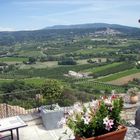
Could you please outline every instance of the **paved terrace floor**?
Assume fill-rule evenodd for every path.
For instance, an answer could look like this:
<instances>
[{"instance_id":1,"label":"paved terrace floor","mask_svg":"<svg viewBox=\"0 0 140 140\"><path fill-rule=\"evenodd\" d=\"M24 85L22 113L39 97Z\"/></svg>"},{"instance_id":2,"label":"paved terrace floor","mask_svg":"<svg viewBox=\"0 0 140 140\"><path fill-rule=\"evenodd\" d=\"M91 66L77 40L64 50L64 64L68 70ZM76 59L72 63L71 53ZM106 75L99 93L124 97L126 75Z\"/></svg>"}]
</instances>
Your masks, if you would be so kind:
<instances>
[{"instance_id":1,"label":"paved terrace floor","mask_svg":"<svg viewBox=\"0 0 140 140\"><path fill-rule=\"evenodd\" d=\"M24 128L22 128L19 130L20 136L20 140L74 140L74 139L73 135L69 135L69 136L64 134L65 130L68 130L68 134L72 134L70 130L66 127L62 129L61 127L61 129L49 130L49 131L44 128L42 124L38 124L40 125L34 125L28 126ZM128 130L126 135L125 140L140 140L140 130L134 127L133 124L129 126L128 125ZM61 137L63 139L58 139ZM5 139L3 140L7 140L9 139ZM13 139L16 140L16 139L17 138Z\"/></svg>"},{"instance_id":2,"label":"paved terrace floor","mask_svg":"<svg viewBox=\"0 0 140 140\"><path fill-rule=\"evenodd\" d=\"M45 130L45 128L41 125L34 125L36 126L31 126L24 128L23 127L20 131L20 135L21 139L19 140L59 140L60 136L61 137L63 138L60 140L72 140L75 138L71 135L70 138L68 135L62 134L66 131L64 130L68 130L68 134L71 134L71 132L68 128L59 129L51 130L47 131L49 130Z\"/></svg>"},{"instance_id":3,"label":"paved terrace floor","mask_svg":"<svg viewBox=\"0 0 140 140\"><path fill-rule=\"evenodd\" d=\"M73 136L69 137L69 136L63 134L63 132L68 128L63 129L59 129L47 131L45 129L42 125L35 125L37 126L32 126L24 128L20 130L20 134L21 140L59 140L59 139L62 135L62 139L60 140L73 140L74 138ZM140 140L140 130L135 128L136 127L128 127L128 130L126 135L125 140ZM69 135L71 132L72 131L68 131Z\"/></svg>"}]
</instances>

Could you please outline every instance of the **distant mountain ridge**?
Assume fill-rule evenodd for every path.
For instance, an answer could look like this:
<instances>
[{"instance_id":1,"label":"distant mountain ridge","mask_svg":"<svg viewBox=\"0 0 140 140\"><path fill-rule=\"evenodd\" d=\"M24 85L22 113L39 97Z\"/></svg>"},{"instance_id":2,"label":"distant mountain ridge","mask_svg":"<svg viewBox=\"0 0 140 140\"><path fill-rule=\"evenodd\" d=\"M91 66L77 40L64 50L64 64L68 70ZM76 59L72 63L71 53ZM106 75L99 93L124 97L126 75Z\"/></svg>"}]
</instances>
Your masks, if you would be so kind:
<instances>
[{"instance_id":1,"label":"distant mountain ridge","mask_svg":"<svg viewBox=\"0 0 140 140\"><path fill-rule=\"evenodd\" d=\"M81 29L96 28L135 28L137 27L132 27L123 25L115 24L101 23L89 23L87 24L83 24L69 25L56 25L49 27L43 28L46 29Z\"/></svg>"},{"instance_id":2,"label":"distant mountain ridge","mask_svg":"<svg viewBox=\"0 0 140 140\"><path fill-rule=\"evenodd\" d=\"M113 35L121 37L127 37L140 38L140 28L132 27L121 25L116 24L98 23L94 23L92 24L86 24L68 25L58 25L38 30L25 31L1 32L0 33L0 45L7 45L9 46L17 43L30 42L45 42L49 40L54 40L58 38L60 38L66 40L72 39L76 36L83 37L83 36L94 35L98 34L98 35L102 36L102 35L106 36L107 35Z\"/></svg>"}]
</instances>

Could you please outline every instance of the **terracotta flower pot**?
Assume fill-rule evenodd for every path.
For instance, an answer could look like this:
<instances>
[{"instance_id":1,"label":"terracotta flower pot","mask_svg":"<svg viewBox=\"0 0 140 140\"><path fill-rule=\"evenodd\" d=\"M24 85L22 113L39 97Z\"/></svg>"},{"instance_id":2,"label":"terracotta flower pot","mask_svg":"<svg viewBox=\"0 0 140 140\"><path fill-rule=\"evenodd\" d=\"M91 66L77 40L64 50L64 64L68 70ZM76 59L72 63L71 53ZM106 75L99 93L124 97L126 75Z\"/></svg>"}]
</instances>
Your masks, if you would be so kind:
<instances>
[{"instance_id":1,"label":"terracotta flower pot","mask_svg":"<svg viewBox=\"0 0 140 140\"><path fill-rule=\"evenodd\" d=\"M75 140L124 140L124 139L127 129L126 127L123 127L119 130L118 130L111 132L108 133L100 136L88 138L84 138L76 137Z\"/></svg>"},{"instance_id":2,"label":"terracotta flower pot","mask_svg":"<svg viewBox=\"0 0 140 140\"><path fill-rule=\"evenodd\" d=\"M138 102L138 96L136 95L134 96L130 96L130 103L134 104Z\"/></svg>"}]
</instances>

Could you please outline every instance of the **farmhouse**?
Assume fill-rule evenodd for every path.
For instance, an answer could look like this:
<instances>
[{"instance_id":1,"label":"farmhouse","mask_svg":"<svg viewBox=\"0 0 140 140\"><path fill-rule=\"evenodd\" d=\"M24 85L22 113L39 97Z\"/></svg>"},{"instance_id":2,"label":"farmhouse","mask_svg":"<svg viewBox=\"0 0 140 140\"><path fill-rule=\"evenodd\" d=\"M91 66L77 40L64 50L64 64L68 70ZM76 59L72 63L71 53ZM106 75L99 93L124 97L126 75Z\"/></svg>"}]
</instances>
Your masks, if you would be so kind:
<instances>
[{"instance_id":1,"label":"farmhouse","mask_svg":"<svg viewBox=\"0 0 140 140\"><path fill-rule=\"evenodd\" d=\"M83 76L83 74L78 73L74 71L69 71L68 74L69 76L78 78L82 78Z\"/></svg>"}]
</instances>

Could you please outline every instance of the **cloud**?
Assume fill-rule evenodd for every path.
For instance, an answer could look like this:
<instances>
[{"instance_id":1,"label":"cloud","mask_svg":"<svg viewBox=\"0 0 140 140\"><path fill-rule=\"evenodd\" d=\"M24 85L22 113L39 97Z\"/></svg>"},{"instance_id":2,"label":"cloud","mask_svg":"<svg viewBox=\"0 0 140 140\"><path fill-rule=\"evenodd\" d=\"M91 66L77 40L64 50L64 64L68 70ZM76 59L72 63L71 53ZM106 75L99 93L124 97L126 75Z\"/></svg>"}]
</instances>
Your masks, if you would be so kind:
<instances>
[{"instance_id":1,"label":"cloud","mask_svg":"<svg viewBox=\"0 0 140 140\"><path fill-rule=\"evenodd\" d=\"M0 27L0 31L15 31L15 29L7 27Z\"/></svg>"}]
</instances>

